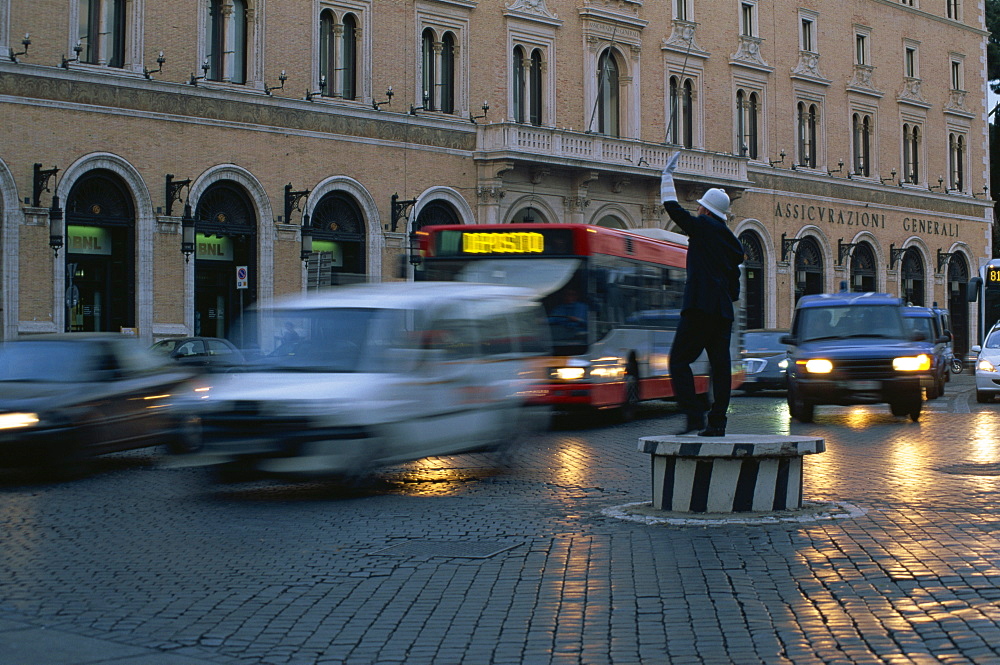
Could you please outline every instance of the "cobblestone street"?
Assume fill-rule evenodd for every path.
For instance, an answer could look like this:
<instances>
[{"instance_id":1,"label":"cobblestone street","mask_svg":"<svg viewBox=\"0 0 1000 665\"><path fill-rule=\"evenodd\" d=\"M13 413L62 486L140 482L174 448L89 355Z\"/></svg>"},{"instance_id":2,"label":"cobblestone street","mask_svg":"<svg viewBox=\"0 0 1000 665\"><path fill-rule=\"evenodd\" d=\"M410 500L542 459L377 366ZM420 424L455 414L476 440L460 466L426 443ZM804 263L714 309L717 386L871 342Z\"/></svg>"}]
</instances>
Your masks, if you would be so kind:
<instances>
[{"instance_id":1,"label":"cobblestone street","mask_svg":"<svg viewBox=\"0 0 1000 665\"><path fill-rule=\"evenodd\" d=\"M636 450L639 436L671 433L681 423L671 403L644 404L637 421L621 424L566 415L509 460L483 454L431 459L383 471L371 485L354 491L332 484L252 483L216 486L204 470L166 468L160 449L112 456L90 477L62 484L43 483L11 473L0 476L0 664L35 665L102 663L155 664L516 663L1000 663L1000 405L976 404L971 376L954 376L944 396L927 404L919 423L891 416L887 407L818 407L814 425L790 424L782 393L734 397L729 433L807 434L825 437L827 452L805 459L805 500L849 505L857 512L808 522L643 524L608 516L607 509L650 499L649 458Z\"/></svg>"}]
</instances>

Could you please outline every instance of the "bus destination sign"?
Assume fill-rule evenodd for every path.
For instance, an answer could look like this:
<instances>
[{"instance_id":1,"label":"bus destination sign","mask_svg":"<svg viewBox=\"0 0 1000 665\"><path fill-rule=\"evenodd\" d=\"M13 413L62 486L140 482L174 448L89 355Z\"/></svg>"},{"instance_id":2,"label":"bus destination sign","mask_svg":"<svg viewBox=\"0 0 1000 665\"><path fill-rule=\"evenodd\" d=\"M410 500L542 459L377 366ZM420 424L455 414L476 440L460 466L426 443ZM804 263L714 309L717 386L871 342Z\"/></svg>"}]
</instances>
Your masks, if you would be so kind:
<instances>
[{"instance_id":1,"label":"bus destination sign","mask_svg":"<svg viewBox=\"0 0 1000 665\"><path fill-rule=\"evenodd\" d=\"M463 230L447 229L434 233L431 240L433 246L432 257L449 257L464 256L468 257L511 256L561 256L574 255L573 231L569 229L541 228L537 230L518 229L506 230Z\"/></svg>"},{"instance_id":2,"label":"bus destination sign","mask_svg":"<svg viewBox=\"0 0 1000 665\"><path fill-rule=\"evenodd\" d=\"M544 252L545 245L543 234L536 232L464 232L462 238L462 253L477 254L518 253L516 254L540 254Z\"/></svg>"},{"instance_id":3,"label":"bus destination sign","mask_svg":"<svg viewBox=\"0 0 1000 665\"><path fill-rule=\"evenodd\" d=\"M987 266L985 271L986 275L986 282L989 284L1000 284L1000 267L996 266Z\"/></svg>"}]
</instances>

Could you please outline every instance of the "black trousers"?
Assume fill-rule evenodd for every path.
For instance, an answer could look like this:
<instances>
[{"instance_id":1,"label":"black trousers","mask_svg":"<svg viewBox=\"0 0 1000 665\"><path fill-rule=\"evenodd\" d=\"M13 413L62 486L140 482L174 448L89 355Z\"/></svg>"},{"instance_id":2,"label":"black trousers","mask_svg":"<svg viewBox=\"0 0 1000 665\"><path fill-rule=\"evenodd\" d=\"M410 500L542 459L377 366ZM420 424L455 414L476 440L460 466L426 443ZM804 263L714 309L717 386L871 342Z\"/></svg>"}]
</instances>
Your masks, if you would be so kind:
<instances>
[{"instance_id":1,"label":"black trousers","mask_svg":"<svg viewBox=\"0 0 1000 665\"><path fill-rule=\"evenodd\" d=\"M683 311L671 349L669 366L678 406L690 417L701 417L707 410L709 425L725 425L731 390L731 363L730 344L733 321L697 310ZM705 395L696 395L691 364L706 350L710 365L712 400L710 409Z\"/></svg>"}]
</instances>

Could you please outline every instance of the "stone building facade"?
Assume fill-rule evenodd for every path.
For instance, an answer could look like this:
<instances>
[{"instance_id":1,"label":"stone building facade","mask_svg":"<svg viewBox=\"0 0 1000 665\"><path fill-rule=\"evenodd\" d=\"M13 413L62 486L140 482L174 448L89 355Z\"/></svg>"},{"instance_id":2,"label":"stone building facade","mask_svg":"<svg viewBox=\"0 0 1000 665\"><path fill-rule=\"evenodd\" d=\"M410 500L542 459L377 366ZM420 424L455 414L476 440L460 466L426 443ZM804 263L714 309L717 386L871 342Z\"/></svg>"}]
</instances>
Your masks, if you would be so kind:
<instances>
[{"instance_id":1,"label":"stone building facade","mask_svg":"<svg viewBox=\"0 0 1000 665\"><path fill-rule=\"evenodd\" d=\"M574 222L622 227L670 227L658 201L659 171L672 150L684 150L677 178L682 200L692 204L707 187L724 187L734 200L732 226L747 247L747 326L787 326L798 296L840 288L887 291L919 304L950 307L962 349L969 345L976 312L965 300L966 285L991 252L984 8L968 0L863 0L852 3L764 0L210 0L164 3L145 0L0 0L0 202L4 338L46 331L131 329L146 340L189 333L226 335L241 308L287 294L347 281L396 279L413 230L430 223Z\"/></svg>"}]
</instances>

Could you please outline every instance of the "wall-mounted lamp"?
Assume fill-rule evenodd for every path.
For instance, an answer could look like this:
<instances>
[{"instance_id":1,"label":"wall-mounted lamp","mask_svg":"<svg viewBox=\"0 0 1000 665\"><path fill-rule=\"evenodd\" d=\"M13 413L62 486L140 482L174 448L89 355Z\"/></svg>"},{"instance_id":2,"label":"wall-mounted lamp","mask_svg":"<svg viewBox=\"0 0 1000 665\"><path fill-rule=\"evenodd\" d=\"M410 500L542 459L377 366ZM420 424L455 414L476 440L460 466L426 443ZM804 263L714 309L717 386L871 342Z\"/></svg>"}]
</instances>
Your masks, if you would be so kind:
<instances>
[{"instance_id":1,"label":"wall-mounted lamp","mask_svg":"<svg viewBox=\"0 0 1000 665\"><path fill-rule=\"evenodd\" d=\"M40 207L41 204L40 199L42 191L49 192L48 185L49 180L56 175L59 169L55 167L43 171L41 163L35 163L33 166L33 195L32 199L34 207Z\"/></svg>"},{"instance_id":2,"label":"wall-mounted lamp","mask_svg":"<svg viewBox=\"0 0 1000 665\"><path fill-rule=\"evenodd\" d=\"M983 188L982 197L986 199L988 191L988 186L984 185ZM977 198L979 197L979 193L973 193L973 197Z\"/></svg>"},{"instance_id":3,"label":"wall-mounted lamp","mask_svg":"<svg viewBox=\"0 0 1000 665\"><path fill-rule=\"evenodd\" d=\"M185 203L181 225L182 229L182 235L181 250L184 255L186 264L191 254L195 252L195 237L196 225L192 213L191 207L189 203Z\"/></svg>"},{"instance_id":4,"label":"wall-mounted lamp","mask_svg":"<svg viewBox=\"0 0 1000 665\"><path fill-rule=\"evenodd\" d=\"M59 200L58 196L53 196L51 206L49 210L49 219L50 231L49 246L54 250L54 256L58 257L58 251L63 245L64 224L63 217L63 212L59 205Z\"/></svg>"},{"instance_id":5,"label":"wall-mounted lamp","mask_svg":"<svg viewBox=\"0 0 1000 665\"><path fill-rule=\"evenodd\" d=\"M409 209L416 203L416 199L404 200L399 200L398 193L394 193L391 197L391 231L396 232L399 220L407 220Z\"/></svg>"},{"instance_id":6,"label":"wall-mounted lamp","mask_svg":"<svg viewBox=\"0 0 1000 665\"><path fill-rule=\"evenodd\" d=\"M166 174L165 179L165 206L166 216L171 216L173 203L181 201L180 191L191 184L191 179L179 180L174 180L173 174Z\"/></svg>"},{"instance_id":7,"label":"wall-mounted lamp","mask_svg":"<svg viewBox=\"0 0 1000 665\"><path fill-rule=\"evenodd\" d=\"M151 79L151 75L153 74L162 72L162 68L164 63L165 63L165 59L163 51L160 51L156 61L158 64L158 68L155 70L151 70L144 68L143 74L147 80Z\"/></svg>"},{"instance_id":8,"label":"wall-mounted lamp","mask_svg":"<svg viewBox=\"0 0 1000 665\"><path fill-rule=\"evenodd\" d=\"M30 33L25 33L24 39L21 42L24 48L24 51L15 52L11 51L10 58L13 63L18 63L17 56L27 54L30 44L31 44Z\"/></svg>"},{"instance_id":9,"label":"wall-mounted lamp","mask_svg":"<svg viewBox=\"0 0 1000 665\"><path fill-rule=\"evenodd\" d=\"M835 173L841 173L844 165L844 161L842 159L838 161L838 169L834 170L828 170L828 175L832 176ZM852 176L848 173L848 177Z\"/></svg>"},{"instance_id":10,"label":"wall-mounted lamp","mask_svg":"<svg viewBox=\"0 0 1000 665\"><path fill-rule=\"evenodd\" d=\"M423 105L415 107L411 104L409 113L412 115L416 115L416 110L424 110L428 109L428 106L430 97L428 91L425 90L423 93Z\"/></svg>"},{"instance_id":11,"label":"wall-mounted lamp","mask_svg":"<svg viewBox=\"0 0 1000 665\"><path fill-rule=\"evenodd\" d=\"M769 165L773 167L783 163L785 158L786 154L783 149L779 154L780 160L769 160Z\"/></svg>"},{"instance_id":12,"label":"wall-mounted lamp","mask_svg":"<svg viewBox=\"0 0 1000 665\"><path fill-rule=\"evenodd\" d=\"M951 259L955 252L942 252L939 248L937 251L937 272L941 273L943 269L949 265Z\"/></svg>"},{"instance_id":13,"label":"wall-mounted lamp","mask_svg":"<svg viewBox=\"0 0 1000 665\"><path fill-rule=\"evenodd\" d=\"M886 184L886 182L895 181L896 179L897 170L893 168L890 172L890 178L886 179L886 178L879 177L881 184Z\"/></svg>"},{"instance_id":14,"label":"wall-mounted lamp","mask_svg":"<svg viewBox=\"0 0 1000 665\"><path fill-rule=\"evenodd\" d=\"M387 87L386 93L387 100L379 102L373 99L372 106L374 110L378 111L382 105L390 104L393 94L392 86L391 85Z\"/></svg>"},{"instance_id":15,"label":"wall-mounted lamp","mask_svg":"<svg viewBox=\"0 0 1000 665\"><path fill-rule=\"evenodd\" d=\"M801 242L802 238L792 239L787 239L785 233L782 233L781 240L781 261L783 262L787 261L787 256L789 252L794 252L797 245Z\"/></svg>"},{"instance_id":16,"label":"wall-mounted lamp","mask_svg":"<svg viewBox=\"0 0 1000 665\"><path fill-rule=\"evenodd\" d=\"M888 269L891 270L893 269L896 263L900 258L907 250L904 248L895 248L894 244L890 244L889 259L889 264Z\"/></svg>"},{"instance_id":17,"label":"wall-mounted lamp","mask_svg":"<svg viewBox=\"0 0 1000 665\"><path fill-rule=\"evenodd\" d=\"M307 261L310 257L313 251L312 246L312 227L309 214L304 214L301 229L301 246L300 257L302 261Z\"/></svg>"},{"instance_id":18,"label":"wall-mounted lamp","mask_svg":"<svg viewBox=\"0 0 1000 665\"><path fill-rule=\"evenodd\" d=\"M938 181L938 185L934 186L935 185L928 185L928 191L941 190L943 186L944 177L939 176Z\"/></svg>"},{"instance_id":19,"label":"wall-mounted lamp","mask_svg":"<svg viewBox=\"0 0 1000 665\"><path fill-rule=\"evenodd\" d=\"M844 243L842 238L838 240L838 265L842 267L846 259L850 258L857 243Z\"/></svg>"},{"instance_id":20,"label":"wall-mounted lamp","mask_svg":"<svg viewBox=\"0 0 1000 665\"><path fill-rule=\"evenodd\" d=\"M284 205L285 223L291 223L291 215L294 210L302 210L300 206L301 200L309 194L311 190L307 190L293 191L291 182L284 187Z\"/></svg>"},{"instance_id":21,"label":"wall-mounted lamp","mask_svg":"<svg viewBox=\"0 0 1000 665\"><path fill-rule=\"evenodd\" d=\"M478 119L485 119L487 116L490 107L488 101L484 101L482 107L483 113L480 115L473 115L470 111L469 119L473 124L477 124L476 121Z\"/></svg>"},{"instance_id":22,"label":"wall-mounted lamp","mask_svg":"<svg viewBox=\"0 0 1000 665\"><path fill-rule=\"evenodd\" d=\"M422 232L414 230L409 235L409 262L415 266L420 264L423 258L421 252L420 243Z\"/></svg>"},{"instance_id":23,"label":"wall-mounted lamp","mask_svg":"<svg viewBox=\"0 0 1000 665\"><path fill-rule=\"evenodd\" d=\"M76 45L73 49L76 54L75 58L68 59L63 54L61 65L62 68L67 69L69 68L69 64L73 62L79 62L81 53L83 49L82 42L78 41Z\"/></svg>"},{"instance_id":24,"label":"wall-mounted lamp","mask_svg":"<svg viewBox=\"0 0 1000 665\"><path fill-rule=\"evenodd\" d=\"M285 70L282 70L279 76L280 85L275 87L270 87L265 84L264 90L267 95L271 95L273 90L279 90L283 89L285 82L288 78Z\"/></svg>"},{"instance_id":25,"label":"wall-mounted lamp","mask_svg":"<svg viewBox=\"0 0 1000 665\"><path fill-rule=\"evenodd\" d=\"M201 76L195 76L193 73L190 75L189 84L196 86L198 81L207 79L208 74L210 67L208 59L207 59L202 63L201 68L204 74Z\"/></svg>"},{"instance_id":26,"label":"wall-mounted lamp","mask_svg":"<svg viewBox=\"0 0 1000 665\"><path fill-rule=\"evenodd\" d=\"M326 75L321 75L319 81L319 91L307 91L305 96L305 100L312 101L313 97L317 96L321 96L325 95L327 84Z\"/></svg>"}]
</instances>

